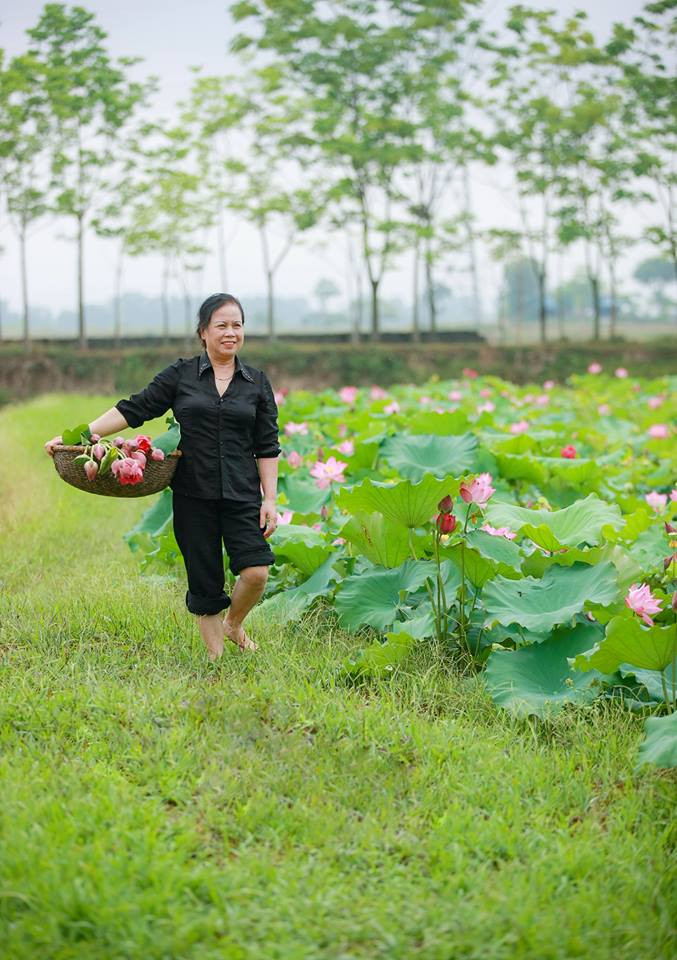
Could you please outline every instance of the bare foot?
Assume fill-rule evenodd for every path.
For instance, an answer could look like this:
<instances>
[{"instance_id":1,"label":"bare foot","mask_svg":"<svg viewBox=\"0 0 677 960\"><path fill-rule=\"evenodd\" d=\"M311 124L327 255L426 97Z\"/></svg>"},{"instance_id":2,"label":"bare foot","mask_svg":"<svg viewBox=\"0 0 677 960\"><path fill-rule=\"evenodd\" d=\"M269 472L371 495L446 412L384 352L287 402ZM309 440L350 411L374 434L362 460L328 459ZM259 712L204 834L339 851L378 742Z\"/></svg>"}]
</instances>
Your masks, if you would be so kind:
<instances>
[{"instance_id":1,"label":"bare foot","mask_svg":"<svg viewBox=\"0 0 677 960\"><path fill-rule=\"evenodd\" d=\"M248 650L254 651L258 649L258 645L249 638L241 625L236 626L230 623L227 616L223 621L224 631L224 636L237 645L241 652Z\"/></svg>"}]
</instances>

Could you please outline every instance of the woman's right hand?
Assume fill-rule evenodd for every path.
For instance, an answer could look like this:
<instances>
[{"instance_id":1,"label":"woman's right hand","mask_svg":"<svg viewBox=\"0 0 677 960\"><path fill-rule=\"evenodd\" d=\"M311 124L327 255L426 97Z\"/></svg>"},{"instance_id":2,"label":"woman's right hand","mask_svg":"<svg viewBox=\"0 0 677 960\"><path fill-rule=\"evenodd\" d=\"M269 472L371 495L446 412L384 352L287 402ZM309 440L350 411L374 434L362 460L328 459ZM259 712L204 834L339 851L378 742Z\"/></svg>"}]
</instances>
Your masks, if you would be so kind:
<instances>
[{"instance_id":1,"label":"woman's right hand","mask_svg":"<svg viewBox=\"0 0 677 960\"><path fill-rule=\"evenodd\" d=\"M54 457L54 447L63 443L62 436L57 436L52 439L48 441L44 444L45 451L49 456Z\"/></svg>"}]
</instances>

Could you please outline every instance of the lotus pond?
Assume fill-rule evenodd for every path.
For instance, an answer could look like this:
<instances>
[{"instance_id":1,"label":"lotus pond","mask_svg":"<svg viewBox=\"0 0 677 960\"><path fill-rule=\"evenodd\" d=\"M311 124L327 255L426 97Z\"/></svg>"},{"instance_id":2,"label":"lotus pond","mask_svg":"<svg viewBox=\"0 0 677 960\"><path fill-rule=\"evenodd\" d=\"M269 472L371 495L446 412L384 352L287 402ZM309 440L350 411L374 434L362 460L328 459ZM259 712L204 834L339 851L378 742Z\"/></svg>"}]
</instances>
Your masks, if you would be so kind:
<instances>
[{"instance_id":1,"label":"lotus pond","mask_svg":"<svg viewBox=\"0 0 677 960\"><path fill-rule=\"evenodd\" d=\"M395 674L418 645L434 642L448 663L481 676L498 709L547 720L563 709L582 708L601 698L617 700L648 719L638 763L677 766L677 640L675 618L677 559L676 377L643 382L620 369L608 375L595 363L560 386L552 382L524 388L467 370L462 381L429 380L424 386L363 387L277 393L281 442L278 491L279 525L270 542L276 558L259 611L283 622L301 621L317 605L367 641L337 665L337 678L353 683ZM166 489L125 537L147 573L176 570L181 563L171 524L171 493Z\"/></svg>"}]
</instances>

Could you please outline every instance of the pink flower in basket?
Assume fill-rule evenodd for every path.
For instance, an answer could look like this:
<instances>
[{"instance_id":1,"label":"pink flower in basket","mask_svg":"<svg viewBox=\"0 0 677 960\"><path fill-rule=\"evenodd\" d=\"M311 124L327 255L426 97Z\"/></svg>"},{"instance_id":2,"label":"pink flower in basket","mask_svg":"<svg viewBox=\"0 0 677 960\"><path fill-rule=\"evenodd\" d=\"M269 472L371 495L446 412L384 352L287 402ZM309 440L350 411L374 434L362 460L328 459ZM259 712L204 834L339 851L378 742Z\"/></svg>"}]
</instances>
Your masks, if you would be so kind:
<instances>
[{"instance_id":1,"label":"pink flower in basket","mask_svg":"<svg viewBox=\"0 0 677 960\"><path fill-rule=\"evenodd\" d=\"M143 469L139 461L130 457L116 460L111 466L111 471L117 478L121 485L136 484L143 481Z\"/></svg>"}]
</instances>

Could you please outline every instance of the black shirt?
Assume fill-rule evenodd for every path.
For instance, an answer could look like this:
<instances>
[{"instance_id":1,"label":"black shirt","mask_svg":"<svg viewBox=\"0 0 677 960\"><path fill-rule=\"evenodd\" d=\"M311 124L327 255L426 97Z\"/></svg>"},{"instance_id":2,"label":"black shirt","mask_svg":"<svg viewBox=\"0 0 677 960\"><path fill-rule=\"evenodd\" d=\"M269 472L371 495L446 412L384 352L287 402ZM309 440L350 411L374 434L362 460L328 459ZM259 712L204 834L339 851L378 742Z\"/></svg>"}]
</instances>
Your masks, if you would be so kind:
<instances>
[{"instance_id":1,"label":"black shirt","mask_svg":"<svg viewBox=\"0 0 677 960\"><path fill-rule=\"evenodd\" d=\"M278 411L271 385L264 373L241 362L236 354L234 376L221 398L218 393L209 355L205 352L188 359L180 358L157 374L143 390L114 404L130 426L136 428L172 409L181 429L180 449L182 454L170 485L174 491L203 499L229 498L261 504L262 496L256 458L277 457L280 453L277 420Z\"/></svg>"}]
</instances>

